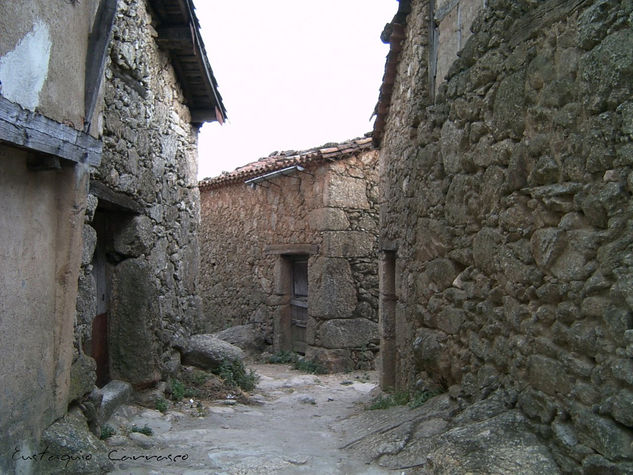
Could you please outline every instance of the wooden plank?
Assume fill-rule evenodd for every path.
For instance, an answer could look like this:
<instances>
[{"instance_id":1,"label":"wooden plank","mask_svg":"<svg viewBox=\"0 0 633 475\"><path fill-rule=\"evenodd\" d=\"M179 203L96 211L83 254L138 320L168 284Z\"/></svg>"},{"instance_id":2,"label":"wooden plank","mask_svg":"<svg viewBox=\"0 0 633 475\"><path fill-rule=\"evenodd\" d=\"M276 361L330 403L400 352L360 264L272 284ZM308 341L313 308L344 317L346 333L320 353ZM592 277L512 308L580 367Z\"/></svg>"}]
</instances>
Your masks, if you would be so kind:
<instances>
[{"instance_id":1,"label":"wooden plank","mask_svg":"<svg viewBox=\"0 0 633 475\"><path fill-rule=\"evenodd\" d=\"M111 37L118 0L101 0L97 12L91 32L89 36L88 52L86 60L84 111L85 118L84 127L84 132L89 133L92 118L95 109L100 87L103 79L107 52Z\"/></svg>"},{"instance_id":2,"label":"wooden plank","mask_svg":"<svg viewBox=\"0 0 633 475\"><path fill-rule=\"evenodd\" d=\"M161 47L171 50L180 48L193 51L194 41L192 37L191 30L188 26L171 26L167 27L159 28L158 33L158 41Z\"/></svg>"},{"instance_id":3,"label":"wooden plank","mask_svg":"<svg viewBox=\"0 0 633 475\"><path fill-rule=\"evenodd\" d=\"M216 115L215 110L210 109L206 109L190 108L191 120L192 123L196 123L211 122L216 120Z\"/></svg>"},{"instance_id":4,"label":"wooden plank","mask_svg":"<svg viewBox=\"0 0 633 475\"><path fill-rule=\"evenodd\" d=\"M61 124L35 112L29 111L3 97L0 96L0 140L9 144L32 151L51 155L78 163L84 163L96 167L101 163L102 142L89 135L64 124Z\"/></svg>"}]
</instances>

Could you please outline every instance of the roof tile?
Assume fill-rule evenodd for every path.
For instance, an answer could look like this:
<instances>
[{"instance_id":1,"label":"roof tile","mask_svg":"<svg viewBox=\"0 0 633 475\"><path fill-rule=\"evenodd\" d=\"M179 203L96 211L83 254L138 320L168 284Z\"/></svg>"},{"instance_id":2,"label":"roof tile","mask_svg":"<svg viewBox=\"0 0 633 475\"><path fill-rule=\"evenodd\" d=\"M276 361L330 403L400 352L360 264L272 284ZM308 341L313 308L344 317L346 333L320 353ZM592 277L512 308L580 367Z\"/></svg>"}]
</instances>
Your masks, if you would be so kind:
<instances>
[{"instance_id":1,"label":"roof tile","mask_svg":"<svg viewBox=\"0 0 633 475\"><path fill-rule=\"evenodd\" d=\"M216 188L252 178L261 175L295 165L303 165L321 160L327 160L331 161L343 159L353 154L373 149L372 136L355 139L335 145L329 144L325 147L319 147L300 152L276 152L270 156L265 157L237 168L231 172L224 172L218 176L201 180L198 185L201 191Z\"/></svg>"}]
</instances>

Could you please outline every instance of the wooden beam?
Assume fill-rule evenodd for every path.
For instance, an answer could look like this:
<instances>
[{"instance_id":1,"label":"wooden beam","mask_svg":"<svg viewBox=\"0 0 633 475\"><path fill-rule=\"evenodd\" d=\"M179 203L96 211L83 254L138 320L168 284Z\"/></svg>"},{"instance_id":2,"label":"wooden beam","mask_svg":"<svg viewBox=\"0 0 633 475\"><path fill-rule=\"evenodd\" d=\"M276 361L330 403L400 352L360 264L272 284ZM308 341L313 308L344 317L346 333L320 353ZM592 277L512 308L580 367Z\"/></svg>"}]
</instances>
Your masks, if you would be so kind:
<instances>
[{"instance_id":1,"label":"wooden beam","mask_svg":"<svg viewBox=\"0 0 633 475\"><path fill-rule=\"evenodd\" d=\"M196 109L190 108L191 120L192 123L196 123L211 122L217 120L215 108L201 109Z\"/></svg>"},{"instance_id":2,"label":"wooden beam","mask_svg":"<svg viewBox=\"0 0 633 475\"><path fill-rule=\"evenodd\" d=\"M171 26L167 27L159 28L158 33L158 41L161 46L169 50L178 49L187 49L193 52L194 43L191 30L188 26Z\"/></svg>"},{"instance_id":3,"label":"wooden beam","mask_svg":"<svg viewBox=\"0 0 633 475\"><path fill-rule=\"evenodd\" d=\"M90 129L92 117L94 112L99 91L104 73L107 52L111 37L118 0L101 0L97 12L91 32L89 36L88 52L86 60L85 87L84 132L88 133Z\"/></svg>"},{"instance_id":4,"label":"wooden beam","mask_svg":"<svg viewBox=\"0 0 633 475\"><path fill-rule=\"evenodd\" d=\"M10 145L80 163L84 163L96 167L101 163L102 142L87 134L72 127L57 122L35 112L29 111L1 96L0 97L0 140Z\"/></svg>"}]
</instances>

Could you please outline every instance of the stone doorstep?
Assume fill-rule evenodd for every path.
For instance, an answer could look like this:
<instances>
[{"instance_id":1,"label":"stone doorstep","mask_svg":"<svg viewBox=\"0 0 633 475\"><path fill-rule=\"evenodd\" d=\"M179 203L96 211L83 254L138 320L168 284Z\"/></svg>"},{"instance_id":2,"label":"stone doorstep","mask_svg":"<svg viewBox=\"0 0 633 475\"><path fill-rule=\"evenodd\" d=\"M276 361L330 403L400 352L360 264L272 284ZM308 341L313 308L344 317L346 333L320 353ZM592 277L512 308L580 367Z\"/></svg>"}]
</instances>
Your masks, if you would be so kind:
<instances>
[{"instance_id":1,"label":"stone doorstep","mask_svg":"<svg viewBox=\"0 0 633 475\"><path fill-rule=\"evenodd\" d=\"M102 388L95 389L91 394L91 398L95 403L98 408L97 410L98 420L100 424L104 424L120 406L130 401L133 395L133 389L130 383L116 380L112 380Z\"/></svg>"}]
</instances>

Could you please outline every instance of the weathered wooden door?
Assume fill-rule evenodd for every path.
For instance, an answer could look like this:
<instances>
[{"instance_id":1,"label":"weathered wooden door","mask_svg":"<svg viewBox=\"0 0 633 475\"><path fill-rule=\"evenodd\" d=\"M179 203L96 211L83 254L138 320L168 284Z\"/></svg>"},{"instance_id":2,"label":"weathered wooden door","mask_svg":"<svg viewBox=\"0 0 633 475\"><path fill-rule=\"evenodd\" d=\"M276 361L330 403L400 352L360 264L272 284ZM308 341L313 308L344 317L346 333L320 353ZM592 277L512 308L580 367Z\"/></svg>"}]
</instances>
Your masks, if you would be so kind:
<instances>
[{"instance_id":1,"label":"weathered wooden door","mask_svg":"<svg viewBox=\"0 0 633 475\"><path fill-rule=\"evenodd\" d=\"M97 244L93 258L93 275L95 279L96 285L97 312L92 324L91 346L92 350L92 356L95 360L97 365L96 372L97 378L96 385L101 388L110 381L108 341L108 306L109 300L107 268L106 247L104 243L104 235L106 231L105 224L99 215L95 221L98 237Z\"/></svg>"},{"instance_id":2,"label":"weathered wooden door","mask_svg":"<svg viewBox=\"0 0 633 475\"><path fill-rule=\"evenodd\" d=\"M300 354L305 354L306 346L306 340L305 336L308 314L308 260L306 256L301 258L293 259L292 264L292 290L290 303L291 305L291 322L292 350Z\"/></svg>"}]
</instances>

